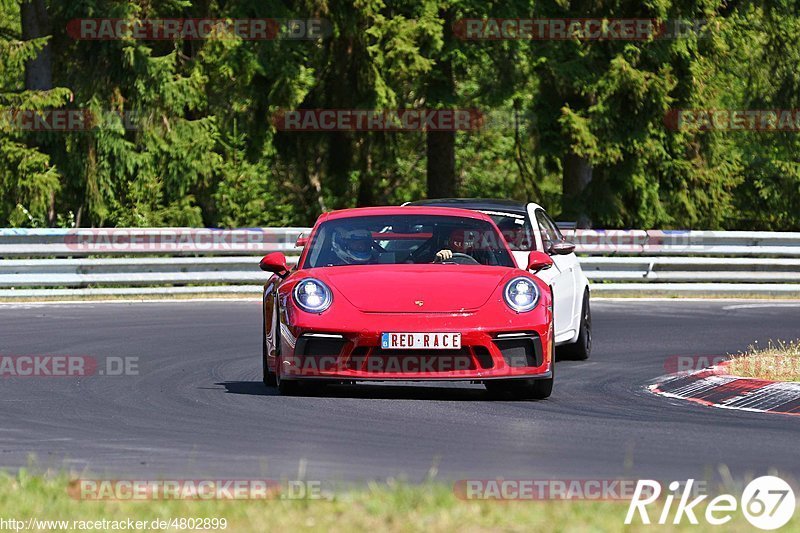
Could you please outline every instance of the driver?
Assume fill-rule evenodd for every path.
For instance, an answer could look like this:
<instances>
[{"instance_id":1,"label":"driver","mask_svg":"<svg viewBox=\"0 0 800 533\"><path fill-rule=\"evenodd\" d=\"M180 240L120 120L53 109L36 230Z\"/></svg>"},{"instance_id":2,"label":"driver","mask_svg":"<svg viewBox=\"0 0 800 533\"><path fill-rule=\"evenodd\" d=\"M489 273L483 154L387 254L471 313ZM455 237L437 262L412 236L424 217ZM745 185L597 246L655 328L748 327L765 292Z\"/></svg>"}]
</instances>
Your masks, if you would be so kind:
<instances>
[{"instance_id":1,"label":"driver","mask_svg":"<svg viewBox=\"0 0 800 533\"><path fill-rule=\"evenodd\" d=\"M357 230L339 230L334 233L332 241L332 248L337 257L346 265L360 265L372 263L377 261L377 254L374 248L374 243L371 231L364 229Z\"/></svg>"},{"instance_id":2,"label":"driver","mask_svg":"<svg viewBox=\"0 0 800 533\"><path fill-rule=\"evenodd\" d=\"M443 262L451 260L455 254L472 255L475 245L473 232L461 229L452 231L447 242L447 247L437 252L435 256L435 262Z\"/></svg>"},{"instance_id":3,"label":"driver","mask_svg":"<svg viewBox=\"0 0 800 533\"><path fill-rule=\"evenodd\" d=\"M448 249L442 249L436 253L435 262L444 262L450 260L453 256L453 252Z\"/></svg>"},{"instance_id":4,"label":"driver","mask_svg":"<svg viewBox=\"0 0 800 533\"><path fill-rule=\"evenodd\" d=\"M472 232L461 229L452 231L447 242L449 246L436 254L437 261L447 261L453 258L454 253L459 254L465 254L469 255L474 246Z\"/></svg>"},{"instance_id":5,"label":"driver","mask_svg":"<svg viewBox=\"0 0 800 533\"><path fill-rule=\"evenodd\" d=\"M418 264L431 263L439 263L447 261L453 258L453 251L450 250L447 241L441 243L442 239L435 234L413 252L411 254L406 262ZM432 251L439 249L435 254Z\"/></svg>"},{"instance_id":6,"label":"driver","mask_svg":"<svg viewBox=\"0 0 800 533\"><path fill-rule=\"evenodd\" d=\"M378 262L379 256L375 246L372 234L369 230L363 229L356 230L339 230L334 233L332 241L332 250L340 261L346 265L363 265ZM436 253L432 261L439 262L447 261L453 258L453 251L446 249L442 249Z\"/></svg>"}]
</instances>

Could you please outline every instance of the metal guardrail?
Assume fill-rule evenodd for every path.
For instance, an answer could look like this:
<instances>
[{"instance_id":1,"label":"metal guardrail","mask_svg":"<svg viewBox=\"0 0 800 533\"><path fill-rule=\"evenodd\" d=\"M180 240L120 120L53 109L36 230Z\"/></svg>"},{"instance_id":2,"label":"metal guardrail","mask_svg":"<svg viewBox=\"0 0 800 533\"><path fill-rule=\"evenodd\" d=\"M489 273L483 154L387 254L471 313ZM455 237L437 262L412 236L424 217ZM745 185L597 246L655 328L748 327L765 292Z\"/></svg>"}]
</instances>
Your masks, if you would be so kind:
<instances>
[{"instance_id":1,"label":"metal guardrail","mask_svg":"<svg viewBox=\"0 0 800 533\"><path fill-rule=\"evenodd\" d=\"M301 250L293 244L309 228L259 228L230 230L179 228L47 230L0 229L0 297L144 294L199 294L211 292L258 292L265 276L258 268L258 259L268 252L281 251L294 260ZM633 292L693 294L702 293L748 293L771 294L800 293L800 232L783 233L731 231L585 230L564 229L565 236L576 243L582 266L595 292L629 293Z\"/></svg>"},{"instance_id":2,"label":"metal guardrail","mask_svg":"<svg viewBox=\"0 0 800 533\"><path fill-rule=\"evenodd\" d=\"M295 243L298 236L304 232L308 232L309 228L251 228L228 230L197 228L108 228L104 229L0 229L0 258L17 257L79 257L97 255L165 255L174 256L197 255L251 255L273 251L296 252Z\"/></svg>"},{"instance_id":3,"label":"metal guardrail","mask_svg":"<svg viewBox=\"0 0 800 533\"><path fill-rule=\"evenodd\" d=\"M629 255L654 255L747 256L777 256L800 257L800 232L693 231L669 230L573 230L563 232L566 238L575 242L579 253L594 254Z\"/></svg>"}]
</instances>

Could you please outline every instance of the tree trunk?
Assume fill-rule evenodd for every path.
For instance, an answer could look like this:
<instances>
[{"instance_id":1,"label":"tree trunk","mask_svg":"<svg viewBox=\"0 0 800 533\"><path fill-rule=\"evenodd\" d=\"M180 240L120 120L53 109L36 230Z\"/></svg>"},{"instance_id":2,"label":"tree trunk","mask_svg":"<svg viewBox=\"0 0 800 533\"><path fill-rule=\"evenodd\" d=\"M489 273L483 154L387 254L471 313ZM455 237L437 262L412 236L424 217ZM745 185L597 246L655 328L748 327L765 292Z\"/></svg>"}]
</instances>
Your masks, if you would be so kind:
<instances>
[{"instance_id":1,"label":"tree trunk","mask_svg":"<svg viewBox=\"0 0 800 533\"><path fill-rule=\"evenodd\" d=\"M29 0L22 3L20 7L21 11L21 20L23 40L30 40L51 35L52 31L49 18L44 0ZM49 90L53 88L52 73L52 53L51 46L49 42L41 51L37 57L26 62L25 83L26 90Z\"/></svg>"},{"instance_id":2,"label":"tree trunk","mask_svg":"<svg viewBox=\"0 0 800 533\"><path fill-rule=\"evenodd\" d=\"M446 131L432 131L427 133L426 145L427 159L427 198L437 198L454 197L456 193L455 166L455 132Z\"/></svg>"},{"instance_id":3,"label":"tree trunk","mask_svg":"<svg viewBox=\"0 0 800 533\"><path fill-rule=\"evenodd\" d=\"M331 193L333 205L332 209L340 209L353 206L349 203L353 194L350 182L350 174L353 164L353 142L349 133L344 131L333 131L328 134L328 152L329 156L327 168L328 174L328 187Z\"/></svg>"},{"instance_id":4,"label":"tree trunk","mask_svg":"<svg viewBox=\"0 0 800 533\"><path fill-rule=\"evenodd\" d=\"M330 46L332 68L324 84L324 91L322 95L324 106L329 109L351 109L360 107L359 75L357 66L361 50L357 49L357 41L344 36L334 38ZM352 206L354 191L351 182L351 173L353 169L358 133L336 130L326 134L327 138L328 154L326 185L332 197L332 209L339 209Z\"/></svg>"},{"instance_id":5,"label":"tree trunk","mask_svg":"<svg viewBox=\"0 0 800 533\"><path fill-rule=\"evenodd\" d=\"M427 177L427 198L455 197L457 189L455 166L455 131L430 131L426 133ZM444 45L442 51L442 58L438 63L438 72L431 72L431 80L427 89L427 100L430 107L443 105L451 108L456 100L452 61L450 51L453 46L452 26L454 17L451 10L442 11L442 17L444 21Z\"/></svg>"},{"instance_id":6,"label":"tree trunk","mask_svg":"<svg viewBox=\"0 0 800 533\"><path fill-rule=\"evenodd\" d=\"M357 195L357 207L366 207L376 205L376 181L373 173L372 156L371 152L373 144L370 136L366 135L360 148L359 179L359 187Z\"/></svg>"},{"instance_id":7,"label":"tree trunk","mask_svg":"<svg viewBox=\"0 0 800 533\"><path fill-rule=\"evenodd\" d=\"M23 40L28 41L52 35L52 29L46 7L45 0L24 0L20 6L20 16ZM49 42L35 58L28 60L25 65L25 89L29 91L50 91L53 87L52 60L52 49ZM53 226L56 221L55 191L50 191L47 217L49 226ZM26 144L30 147L45 151L36 140L28 138Z\"/></svg>"},{"instance_id":8,"label":"tree trunk","mask_svg":"<svg viewBox=\"0 0 800 533\"><path fill-rule=\"evenodd\" d=\"M576 222L578 228L589 228L592 224L588 214L586 190L592 179L593 169L589 160L570 151L562 160L563 173L562 180L562 217Z\"/></svg>"}]
</instances>

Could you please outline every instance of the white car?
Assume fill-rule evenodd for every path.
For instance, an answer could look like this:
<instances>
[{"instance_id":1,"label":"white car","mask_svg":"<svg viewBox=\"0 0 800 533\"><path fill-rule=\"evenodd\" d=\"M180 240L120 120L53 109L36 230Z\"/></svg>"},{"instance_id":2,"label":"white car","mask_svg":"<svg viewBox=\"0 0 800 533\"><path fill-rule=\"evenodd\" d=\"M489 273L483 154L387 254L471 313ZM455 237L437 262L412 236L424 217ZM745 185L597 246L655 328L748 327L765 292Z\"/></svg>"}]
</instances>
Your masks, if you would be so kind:
<instances>
[{"instance_id":1,"label":"white car","mask_svg":"<svg viewBox=\"0 0 800 533\"><path fill-rule=\"evenodd\" d=\"M566 240L554 221L550 218L542 207L535 203L526 203L508 200L455 198L451 199L434 199L409 202L403 205L420 205L454 207L479 211L490 216L505 236L518 265L527 265L529 251L541 250L552 256L554 267L540 272L536 275L550 285L554 296L554 317L555 337L559 358L583 360L590 356L592 339L589 283L574 252L575 246Z\"/></svg>"}]
</instances>

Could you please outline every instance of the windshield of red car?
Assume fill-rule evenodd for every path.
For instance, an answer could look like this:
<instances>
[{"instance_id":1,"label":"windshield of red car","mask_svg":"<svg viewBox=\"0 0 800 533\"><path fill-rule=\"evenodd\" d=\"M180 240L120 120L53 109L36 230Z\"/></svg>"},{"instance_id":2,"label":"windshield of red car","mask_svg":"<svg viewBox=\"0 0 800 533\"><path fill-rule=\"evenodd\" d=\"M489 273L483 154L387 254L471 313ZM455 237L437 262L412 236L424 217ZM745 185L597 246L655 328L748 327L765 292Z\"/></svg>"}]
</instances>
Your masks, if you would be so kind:
<instances>
[{"instance_id":1,"label":"windshield of red car","mask_svg":"<svg viewBox=\"0 0 800 533\"><path fill-rule=\"evenodd\" d=\"M464 217L433 215L381 215L340 218L321 223L311 242L302 268L333 266L381 264L422 264L438 262L455 263L466 266L481 265L516 267L515 263L507 249L503 238L492 224L483 220ZM444 259L437 259L437 253L450 251L453 255Z\"/></svg>"}]
</instances>

